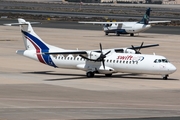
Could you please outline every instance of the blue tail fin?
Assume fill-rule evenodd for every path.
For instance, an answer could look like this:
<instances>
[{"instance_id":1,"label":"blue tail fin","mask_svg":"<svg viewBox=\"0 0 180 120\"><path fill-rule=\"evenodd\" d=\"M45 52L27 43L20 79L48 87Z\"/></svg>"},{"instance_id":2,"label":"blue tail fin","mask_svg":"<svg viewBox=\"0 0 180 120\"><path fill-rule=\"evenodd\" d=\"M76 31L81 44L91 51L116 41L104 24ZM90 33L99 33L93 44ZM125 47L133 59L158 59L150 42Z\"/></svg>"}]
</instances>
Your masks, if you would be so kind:
<instances>
[{"instance_id":1,"label":"blue tail fin","mask_svg":"<svg viewBox=\"0 0 180 120\"><path fill-rule=\"evenodd\" d=\"M148 8L146 11L146 12L143 17L141 21L137 22L139 23L147 25L149 22L150 14L151 8Z\"/></svg>"}]
</instances>

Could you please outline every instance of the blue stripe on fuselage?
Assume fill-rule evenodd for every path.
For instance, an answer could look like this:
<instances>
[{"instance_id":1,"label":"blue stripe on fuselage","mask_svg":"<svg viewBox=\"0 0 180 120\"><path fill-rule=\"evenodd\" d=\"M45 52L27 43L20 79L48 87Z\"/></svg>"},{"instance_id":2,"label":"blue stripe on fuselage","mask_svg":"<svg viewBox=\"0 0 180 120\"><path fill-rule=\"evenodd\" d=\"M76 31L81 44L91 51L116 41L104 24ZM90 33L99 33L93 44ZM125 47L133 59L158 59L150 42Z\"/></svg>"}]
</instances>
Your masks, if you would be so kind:
<instances>
[{"instance_id":1,"label":"blue stripe on fuselage","mask_svg":"<svg viewBox=\"0 0 180 120\"><path fill-rule=\"evenodd\" d=\"M130 34L128 33L127 33L125 29L114 29L112 30L107 30L104 32L113 33L126 34Z\"/></svg>"}]
</instances>

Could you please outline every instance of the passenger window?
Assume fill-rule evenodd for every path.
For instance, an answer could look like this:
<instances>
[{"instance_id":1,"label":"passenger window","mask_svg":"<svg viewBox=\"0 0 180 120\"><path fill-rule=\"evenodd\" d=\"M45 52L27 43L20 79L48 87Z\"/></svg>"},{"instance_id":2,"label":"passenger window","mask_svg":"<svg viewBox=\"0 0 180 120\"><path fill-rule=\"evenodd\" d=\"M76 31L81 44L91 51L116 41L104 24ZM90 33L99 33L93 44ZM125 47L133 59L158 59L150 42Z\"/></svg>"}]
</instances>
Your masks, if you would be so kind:
<instances>
[{"instance_id":1,"label":"passenger window","mask_svg":"<svg viewBox=\"0 0 180 120\"><path fill-rule=\"evenodd\" d=\"M128 61L126 61L126 64L128 64Z\"/></svg>"}]
</instances>

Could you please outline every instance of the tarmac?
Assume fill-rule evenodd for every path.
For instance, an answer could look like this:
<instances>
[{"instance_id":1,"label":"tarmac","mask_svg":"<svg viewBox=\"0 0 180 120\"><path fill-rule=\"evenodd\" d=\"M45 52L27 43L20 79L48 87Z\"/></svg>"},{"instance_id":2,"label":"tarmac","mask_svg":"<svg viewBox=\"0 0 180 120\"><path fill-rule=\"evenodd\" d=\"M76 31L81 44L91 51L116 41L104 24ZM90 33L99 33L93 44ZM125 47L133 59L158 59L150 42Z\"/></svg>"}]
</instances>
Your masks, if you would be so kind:
<instances>
[{"instance_id":1,"label":"tarmac","mask_svg":"<svg viewBox=\"0 0 180 120\"><path fill-rule=\"evenodd\" d=\"M65 69L61 69L53 68L24 57L18 55L14 52L20 49L24 49L22 38L19 27L0 26L0 77L0 120L49 120L82 119L121 120L164 120L168 119L175 120L180 120L180 73L179 75L180 62L179 49L180 43L179 39L180 35L164 34L142 33L133 37L126 35L118 36L114 35L106 36L101 31L68 29L46 28L35 27L34 30L44 41L55 46L67 49L84 49L88 50L95 49L99 49L99 43L102 43L103 48L111 48L128 47L132 45L136 46L144 42L144 44L160 44L160 46L140 50L144 54L155 54L164 56L177 67L177 71L169 76L169 80L163 80L161 76L149 75L136 75L123 73L115 74L112 77L108 78L103 75L97 75L93 78L87 78L84 71Z\"/></svg>"}]
</instances>

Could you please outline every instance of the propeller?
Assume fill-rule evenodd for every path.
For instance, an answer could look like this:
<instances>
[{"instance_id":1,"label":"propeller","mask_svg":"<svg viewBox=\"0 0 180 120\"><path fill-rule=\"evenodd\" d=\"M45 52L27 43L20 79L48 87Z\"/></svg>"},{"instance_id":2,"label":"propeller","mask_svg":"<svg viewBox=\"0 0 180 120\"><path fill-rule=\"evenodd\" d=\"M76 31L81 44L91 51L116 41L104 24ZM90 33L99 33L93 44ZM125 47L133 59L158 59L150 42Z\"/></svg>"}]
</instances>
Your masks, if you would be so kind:
<instances>
[{"instance_id":1,"label":"propeller","mask_svg":"<svg viewBox=\"0 0 180 120\"><path fill-rule=\"evenodd\" d=\"M104 68L105 70L105 61L106 55L110 53L112 51L109 51L104 54L103 54L102 50L102 46L100 42L100 49L101 53L99 57L98 57L96 61L102 62Z\"/></svg>"},{"instance_id":2,"label":"propeller","mask_svg":"<svg viewBox=\"0 0 180 120\"><path fill-rule=\"evenodd\" d=\"M142 47L144 43L143 41L141 44L141 45L138 50L135 49L133 45L131 45L136 54L141 54L140 50Z\"/></svg>"},{"instance_id":3,"label":"propeller","mask_svg":"<svg viewBox=\"0 0 180 120\"><path fill-rule=\"evenodd\" d=\"M82 55L78 55L81 57L88 60L98 62L96 61L101 62L102 62L104 68L105 70L105 61L106 55L110 53L112 51L109 51L104 54L103 55L102 46L100 42L100 50L101 54L100 55L96 60L92 59L90 59Z\"/></svg>"}]
</instances>

